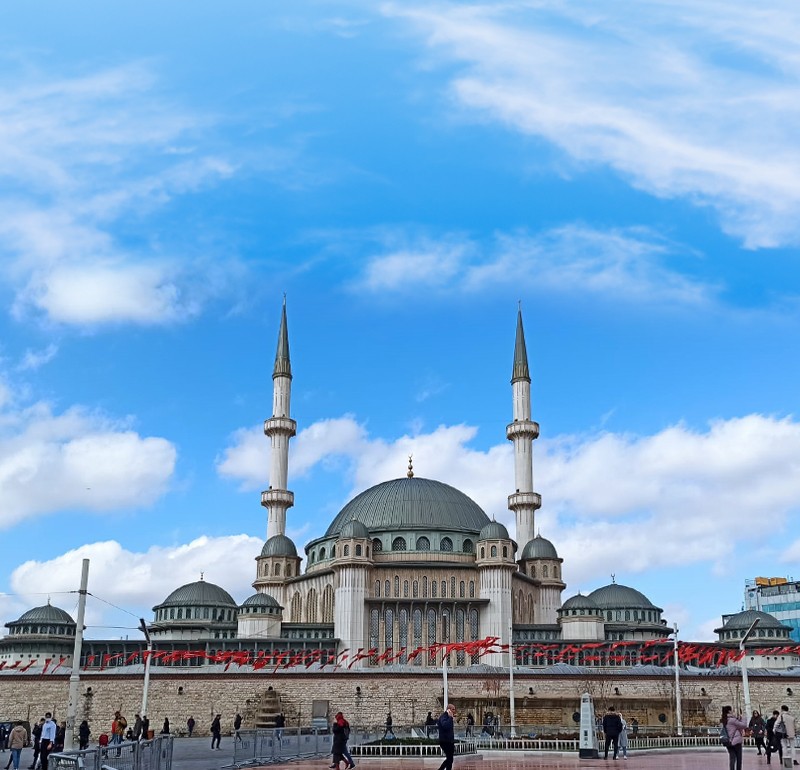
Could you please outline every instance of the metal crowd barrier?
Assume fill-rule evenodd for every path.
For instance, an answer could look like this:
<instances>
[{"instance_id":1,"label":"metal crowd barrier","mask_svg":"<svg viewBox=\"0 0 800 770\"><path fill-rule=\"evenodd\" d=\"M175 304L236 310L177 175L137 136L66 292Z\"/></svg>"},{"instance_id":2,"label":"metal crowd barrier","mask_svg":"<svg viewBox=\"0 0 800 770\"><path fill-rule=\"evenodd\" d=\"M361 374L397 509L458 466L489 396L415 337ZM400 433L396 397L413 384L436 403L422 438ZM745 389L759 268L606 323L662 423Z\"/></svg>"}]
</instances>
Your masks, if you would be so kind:
<instances>
[{"instance_id":1,"label":"metal crowd barrier","mask_svg":"<svg viewBox=\"0 0 800 770\"><path fill-rule=\"evenodd\" d=\"M82 750L76 750L50 754L48 760L48 770L171 770L173 751L173 737L169 735L161 735L152 739L138 742L126 742Z\"/></svg>"},{"instance_id":2,"label":"metal crowd barrier","mask_svg":"<svg viewBox=\"0 0 800 770\"><path fill-rule=\"evenodd\" d=\"M239 739L234 738L233 767L279 763L300 759L314 758L329 755L331 751L332 737L329 728L300 727L302 728L279 728L248 730L239 730Z\"/></svg>"}]
</instances>

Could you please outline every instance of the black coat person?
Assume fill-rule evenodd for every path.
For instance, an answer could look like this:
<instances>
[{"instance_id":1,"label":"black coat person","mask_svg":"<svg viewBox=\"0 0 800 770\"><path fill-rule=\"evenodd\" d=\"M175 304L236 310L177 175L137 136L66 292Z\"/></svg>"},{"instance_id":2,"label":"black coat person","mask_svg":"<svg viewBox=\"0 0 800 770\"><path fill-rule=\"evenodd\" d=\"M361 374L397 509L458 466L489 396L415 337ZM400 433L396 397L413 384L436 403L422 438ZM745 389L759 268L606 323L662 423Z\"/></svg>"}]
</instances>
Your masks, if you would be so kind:
<instances>
[{"instance_id":1,"label":"black coat person","mask_svg":"<svg viewBox=\"0 0 800 770\"><path fill-rule=\"evenodd\" d=\"M608 712L603 718L602 725L605 736L605 747L604 758L608 759L609 748L613 745L613 758L617 759L619 744L619 736L623 729L621 717L615 711L614 706L608 708Z\"/></svg>"}]
</instances>

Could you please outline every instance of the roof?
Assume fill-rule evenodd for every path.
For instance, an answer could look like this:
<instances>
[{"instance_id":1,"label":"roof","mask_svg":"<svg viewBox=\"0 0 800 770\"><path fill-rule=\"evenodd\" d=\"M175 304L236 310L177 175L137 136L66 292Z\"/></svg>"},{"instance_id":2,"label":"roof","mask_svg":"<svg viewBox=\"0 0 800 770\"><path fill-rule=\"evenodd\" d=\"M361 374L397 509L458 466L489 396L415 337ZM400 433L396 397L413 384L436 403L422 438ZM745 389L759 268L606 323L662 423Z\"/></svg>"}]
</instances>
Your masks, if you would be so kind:
<instances>
[{"instance_id":1,"label":"roof","mask_svg":"<svg viewBox=\"0 0 800 770\"><path fill-rule=\"evenodd\" d=\"M280 324L276 354L273 373L273 378L283 376L292 377L289 348L287 320L286 315L286 303L284 299Z\"/></svg>"},{"instance_id":2,"label":"roof","mask_svg":"<svg viewBox=\"0 0 800 770\"><path fill-rule=\"evenodd\" d=\"M521 308L518 312L513 368L512 373L512 383L518 380L524 380L530 382L530 377L525 340L522 319Z\"/></svg>"},{"instance_id":3,"label":"roof","mask_svg":"<svg viewBox=\"0 0 800 770\"><path fill-rule=\"evenodd\" d=\"M266 541L262 549L261 556L297 557L297 550L295 545L291 539L284 535L279 534L273 536Z\"/></svg>"},{"instance_id":4,"label":"roof","mask_svg":"<svg viewBox=\"0 0 800 770\"><path fill-rule=\"evenodd\" d=\"M76 623L73 619L67 612L60 608L48 604L43 606L33 608L25 612L18 620L13 622L13 624L28 623L54 623L76 625Z\"/></svg>"},{"instance_id":5,"label":"roof","mask_svg":"<svg viewBox=\"0 0 800 770\"><path fill-rule=\"evenodd\" d=\"M343 538L369 538L369 531L363 523L354 519L345 524L338 535Z\"/></svg>"},{"instance_id":6,"label":"roof","mask_svg":"<svg viewBox=\"0 0 800 770\"><path fill-rule=\"evenodd\" d=\"M184 585L175 590L160 604L155 606L152 610L173 606L220 606L237 608L237 604L227 591L212 583L202 580Z\"/></svg>"},{"instance_id":7,"label":"roof","mask_svg":"<svg viewBox=\"0 0 800 770\"><path fill-rule=\"evenodd\" d=\"M552 542L538 535L534 539L530 540L525 546L520 557L522 560L529 559L538 558L559 559L558 554Z\"/></svg>"},{"instance_id":8,"label":"roof","mask_svg":"<svg viewBox=\"0 0 800 770\"><path fill-rule=\"evenodd\" d=\"M509 540L510 536L506 527L501 523L496 521L492 521L481 529L478 540L483 540L502 539Z\"/></svg>"},{"instance_id":9,"label":"roof","mask_svg":"<svg viewBox=\"0 0 800 770\"><path fill-rule=\"evenodd\" d=\"M588 595L601 609L631 608L660 610L645 596L635 589L619 584L613 583L597 589Z\"/></svg>"},{"instance_id":10,"label":"roof","mask_svg":"<svg viewBox=\"0 0 800 770\"><path fill-rule=\"evenodd\" d=\"M757 618L759 622L758 628L771 628L776 629L789 630L789 627L784 625L772 615L765 612L749 609L730 616L720 630L747 630Z\"/></svg>"},{"instance_id":11,"label":"roof","mask_svg":"<svg viewBox=\"0 0 800 770\"><path fill-rule=\"evenodd\" d=\"M338 535L347 522L358 520L372 532L379 530L437 530L458 531L477 534L490 520L483 510L469 497L453 487L441 482L417 477L404 477L378 484L359 494L344 507L331 523L326 532L327 537Z\"/></svg>"},{"instance_id":12,"label":"roof","mask_svg":"<svg viewBox=\"0 0 800 770\"><path fill-rule=\"evenodd\" d=\"M563 603L561 608L562 610L573 609L589 609L596 612L600 609L594 600L589 596L579 594L576 595L569 598Z\"/></svg>"},{"instance_id":13,"label":"roof","mask_svg":"<svg viewBox=\"0 0 800 770\"><path fill-rule=\"evenodd\" d=\"M247 598L242 604L241 608L253 606L281 607L277 600L269 594L261 593L257 593Z\"/></svg>"}]
</instances>

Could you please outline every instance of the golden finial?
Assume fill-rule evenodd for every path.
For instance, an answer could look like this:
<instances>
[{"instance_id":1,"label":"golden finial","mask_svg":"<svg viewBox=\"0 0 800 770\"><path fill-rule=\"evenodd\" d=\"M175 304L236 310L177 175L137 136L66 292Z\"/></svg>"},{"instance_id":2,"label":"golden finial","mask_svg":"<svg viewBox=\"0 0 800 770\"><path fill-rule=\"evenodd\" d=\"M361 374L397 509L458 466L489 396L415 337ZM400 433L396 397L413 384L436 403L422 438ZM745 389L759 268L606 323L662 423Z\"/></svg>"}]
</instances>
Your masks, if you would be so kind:
<instances>
[{"instance_id":1,"label":"golden finial","mask_svg":"<svg viewBox=\"0 0 800 770\"><path fill-rule=\"evenodd\" d=\"M203 581L204 579L204 572L201 571L200 576L200 580Z\"/></svg>"},{"instance_id":2,"label":"golden finial","mask_svg":"<svg viewBox=\"0 0 800 770\"><path fill-rule=\"evenodd\" d=\"M413 455L409 455L408 460L408 467L407 476L408 478L412 478L414 477L413 468Z\"/></svg>"}]
</instances>

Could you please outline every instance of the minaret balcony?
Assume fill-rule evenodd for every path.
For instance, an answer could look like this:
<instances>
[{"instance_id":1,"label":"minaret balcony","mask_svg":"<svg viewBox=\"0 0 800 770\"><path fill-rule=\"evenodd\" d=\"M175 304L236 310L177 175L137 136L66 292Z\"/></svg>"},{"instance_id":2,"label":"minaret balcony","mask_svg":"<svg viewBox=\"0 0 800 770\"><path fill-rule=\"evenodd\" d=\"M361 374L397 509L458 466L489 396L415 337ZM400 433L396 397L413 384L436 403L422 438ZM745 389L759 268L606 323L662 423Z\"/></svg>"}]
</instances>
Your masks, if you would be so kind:
<instances>
[{"instance_id":1,"label":"minaret balcony","mask_svg":"<svg viewBox=\"0 0 800 770\"><path fill-rule=\"evenodd\" d=\"M294 495L291 491L279 489L270 489L262 492L261 499L261 505L268 508L277 507L289 508L293 506L294 502Z\"/></svg>"},{"instance_id":2,"label":"minaret balcony","mask_svg":"<svg viewBox=\"0 0 800 770\"><path fill-rule=\"evenodd\" d=\"M508 508L513 511L521 509L531 509L538 510L541 506L542 502L541 495L535 492L518 492L508 496Z\"/></svg>"},{"instance_id":3,"label":"minaret balcony","mask_svg":"<svg viewBox=\"0 0 800 770\"><path fill-rule=\"evenodd\" d=\"M539 423L529 420L522 420L510 423L506 429L507 440L513 440L517 437L524 437L532 440L538 438L539 434Z\"/></svg>"},{"instance_id":4,"label":"minaret balcony","mask_svg":"<svg viewBox=\"0 0 800 770\"><path fill-rule=\"evenodd\" d=\"M267 436L271 436L275 434L283 434L293 438L296 434L296 430L297 424L295 420L287 417L271 417L264 422L264 432Z\"/></svg>"}]
</instances>

